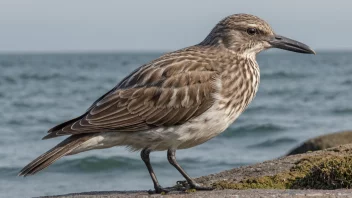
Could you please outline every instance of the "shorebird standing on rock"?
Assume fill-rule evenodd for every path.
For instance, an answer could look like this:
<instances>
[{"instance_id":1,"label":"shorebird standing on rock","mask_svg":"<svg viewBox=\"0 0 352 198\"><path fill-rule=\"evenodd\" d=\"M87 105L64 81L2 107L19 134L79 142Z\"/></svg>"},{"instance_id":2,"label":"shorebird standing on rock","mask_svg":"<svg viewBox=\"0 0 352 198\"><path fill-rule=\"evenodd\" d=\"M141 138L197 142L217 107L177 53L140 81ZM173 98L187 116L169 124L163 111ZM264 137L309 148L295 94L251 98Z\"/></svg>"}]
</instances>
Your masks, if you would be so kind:
<instances>
[{"instance_id":1,"label":"shorebird standing on rock","mask_svg":"<svg viewBox=\"0 0 352 198\"><path fill-rule=\"evenodd\" d=\"M159 193L169 191L160 186L151 166L149 155L152 151L167 151L167 159L186 179L190 188L201 190L210 190L211 188L198 185L182 168L177 162L175 155L176 150L190 148L203 143L222 133L243 112L254 97L257 91L260 77L256 56L261 51L271 48L278 48L301 53L315 54L315 52L305 44L277 35L265 21L255 16L246 14L236 14L228 17L219 22L202 42L196 45L166 54L140 67L126 77L115 87L92 104L84 114L50 129L45 139L66 135L71 135L53 148L37 158L21 170L19 174L24 176L34 174L50 165L61 157L95 149L109 148L116 146L126 146L135 151L141 151L141 157L147 167L154 184L155 192Z\"/></svg>"}]
</instances>

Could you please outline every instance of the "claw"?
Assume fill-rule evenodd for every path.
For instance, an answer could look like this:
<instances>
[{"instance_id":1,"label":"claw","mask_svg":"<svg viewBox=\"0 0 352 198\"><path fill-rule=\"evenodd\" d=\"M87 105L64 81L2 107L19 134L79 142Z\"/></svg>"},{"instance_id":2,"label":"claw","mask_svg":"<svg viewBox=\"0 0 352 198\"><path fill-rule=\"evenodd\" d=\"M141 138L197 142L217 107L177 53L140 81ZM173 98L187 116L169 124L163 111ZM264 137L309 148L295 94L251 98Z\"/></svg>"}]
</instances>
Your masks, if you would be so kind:
<instances>
[{"instance_id":1,"label":"claw","mask_svg":"<svg viewBox=\"0 0 352 198\"><path fill-rule=\"evenodd\" d=\"M192 183L194 184L189 184L191 185L191 189L199 190L208 191L214 190L214 188L213 187L203 186L200 185L196 183Z\"/></svg>"},{"instance_id":2,"label":"claw","mask_svg":"<svg viewBox=\"0 0 352 198\"><path fill-rule=\"evenodd\" d=\"M191 189L198 190L206 190L208 191L213 190L216 188L212 187L203 186L193 181L192 182L182 181L178 181L176 182L177 186L181 186L187 190L193 190Z\"/></svg>"}]
</instances>

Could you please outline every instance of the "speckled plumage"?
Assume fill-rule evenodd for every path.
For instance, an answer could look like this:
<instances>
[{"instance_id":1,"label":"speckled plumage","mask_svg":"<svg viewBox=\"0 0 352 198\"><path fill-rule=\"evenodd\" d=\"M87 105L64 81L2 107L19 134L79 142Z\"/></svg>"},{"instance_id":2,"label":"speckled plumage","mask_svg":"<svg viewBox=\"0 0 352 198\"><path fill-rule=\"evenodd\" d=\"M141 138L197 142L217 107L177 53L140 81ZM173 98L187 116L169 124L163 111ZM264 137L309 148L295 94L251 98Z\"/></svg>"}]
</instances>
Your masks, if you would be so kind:
<instances>
[{"instance_id":1,"label":"speckled plumage","mask_svg":"<svg viewBox=\"0 0 352 198\"><path fill-rule=\"evenodd\" d=\"M245 109L252 100L257 92L260 79L259 68L256 59L256 54L263 50L272 47L271 40L276 39L275 42L283 41L287 38L276 36L270 26L264 21L256 16L244 14L237 14L228 17L219 22L204 40L199 44L166 54L151 62L140 67L125 78L113 89L101 97L81 116L50 129L44 139L67 135L71 135L67 140L38 158L25 167L19 174L23 175L34 174L62 156L74 154L88 150L106 148L116 146L126 146L133 150L142 150L142 158L145 162L152 177L157 193L161 189L151 168L149 161L149 152L156 150L168 150L168 159L185 177L192 187L198 187L191 178L180 168L175 160L175 150L189 148L205 142L224 131ZM297 42L292 44L293 40L289 40L289 50L306 53L314 52L309 47ZM288 46L278 46L288 50Z\"/></svg>"},{"instance_id":2,"label":"speckled plumage","mask_svg":"<svg viewBox=\"0 0 352 198\"><path fill-rule=\"evenodd\" d=\"M245 108L253 98L257 89L259 81L259 70L256 62L245 57L234 56L231 51L208 47L198 46L193 46L161 57L137 70L124 80L110 93L91 107L84 116L58 129L54 128L47 137L85 133L96 133L97 140L101 140L95 148L104 148L119 145L127 146L134 150L140 150L146 148L153 150L166 150L170 148L180 149L195 146L210 139L226 129L238 116Z\"/></svg>"}]
</instances>

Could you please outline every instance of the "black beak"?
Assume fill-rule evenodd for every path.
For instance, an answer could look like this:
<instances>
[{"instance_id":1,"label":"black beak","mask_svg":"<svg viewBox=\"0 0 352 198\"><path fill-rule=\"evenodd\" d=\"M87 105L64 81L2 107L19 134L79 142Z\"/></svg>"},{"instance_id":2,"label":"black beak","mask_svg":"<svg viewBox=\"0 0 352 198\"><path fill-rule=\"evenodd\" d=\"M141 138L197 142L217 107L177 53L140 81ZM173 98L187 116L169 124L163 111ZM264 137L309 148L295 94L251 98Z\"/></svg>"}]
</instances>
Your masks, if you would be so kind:
<instances>
[{"instance_id":1,"label":"black beak","mask_svg":"<svg viewBox=\"0 0 352 198\"><path fill-rule=\"evenodd\" d=\"M308 46L300 42L278 35L275 35L269 42L272 46L272 47L286 50L301 53L312 54L316 54L314 50L313 50Z\"/></svg>"}]
</instances>

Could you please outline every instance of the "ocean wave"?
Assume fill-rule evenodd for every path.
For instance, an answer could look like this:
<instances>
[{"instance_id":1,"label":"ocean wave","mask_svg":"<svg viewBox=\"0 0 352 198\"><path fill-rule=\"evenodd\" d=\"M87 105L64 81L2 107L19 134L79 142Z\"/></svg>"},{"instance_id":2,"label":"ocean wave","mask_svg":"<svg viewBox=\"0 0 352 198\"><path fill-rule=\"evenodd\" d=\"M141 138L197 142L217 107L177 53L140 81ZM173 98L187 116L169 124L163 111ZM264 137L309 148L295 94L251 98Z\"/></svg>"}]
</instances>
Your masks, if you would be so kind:
<instances>
[{"instance_id":1,"label":"ocean wave","mask_svg":"<svg viewBox=\"0 0 352 198\"><path fill-rule=\"evenodd\" d=\"M206 164L206 166L218 167L223 166L236 167L240 166L247 165L247 163L241 163L229 162L229 160L228 159L224 159L218 160L213 159L210 161L207 159L194 156L190 157L183 158L178 160L178 163L182 165L182 167L187 168L185 169L190 169L199 167L200 164ZM165 168L165 164L167 166L171 165L167 162L166 158L165 161L161 163L159 163L160 168Z\"/></svg>"},{"instance_id":2,"label":"ocean wave","mask_svg":"<svg viewBox=\"0 0 352 198\"><path fill-rule=\"evenodd\" d=\"M266 95L273 96L277 96L288 95L292 94L293 91L291 91L293 90L289 91L286 89L272 89L274 90L270 90L265 93Z\"/></svg>"},{"instance_id":3,"label":"ocean wave","mask_svg":"<svg viewBox=\"0 0 352 198\"><path fill-rule=\"evenodd\" d=\"M263 105L259 105L255 106L248 106L250 107L246 109L246 113L254 113L263 112L268 110L267 106Z\"/></svg>"},{"instance_id":4,"label":"ocean wave","mask_svg":"<svg viewBox=\"0 0 352 198\"><path fill-rule=\"evenodd\" d=\"M100 172L104 170L112 170L116 169L121 170L137 170L144 166L143 162L140 160L124 157L116 157L102 158L94 156L89 156L91 157L87 157L79 159L71 159L63 161L61 161L52 165L51 171L58 172L73 172L77 173L82 172L88 172L92 173L96 172Z\"/></svg>"},{"instance_id":5,"label":"ocean wave","mask_svg":"<svg viewBox=\"0 0 352 198\"><path fill-rule=\"evenodd\" d=\"M30 80L45 81L50 80L63 78L64 76L63 74L57 73L46 74L34 73L23 73L19 75L18 78L24 80Z\"/></svg>"},{"instance_id":6,"label":"ocean wave","mask_svg":"<svg viewBox=\"0 0 352 198\"><path fill-rule=\"evenodd\" d=\"M8 84L16 84L16 79L12 78L14 77L6 76L2 76L4 77L1 77L0 83L5 85Z\"/></svg>"},{"instance_id":7,"label":"ocean wave","mask_svg":"<svg viewBox=\"0 0 352 198\"><path fill-rule=\"evenodd\" d=\"M99 64L96 62L82 62L84 63L80 63L77 65L79 68L86 69L94 69L99 67Z\"/></svg>"},{"instance_id":8,"label":"ocean wave","mask_svg":"<svg viewBox=\"0 0 352 198\"><path fill-rule=\"evenodd\" d=\"M0 179L1 177L10 176L16 176L20 170L22 168L16 167L0 167Z\"/></svg>"},{"instance_id":9,"label":"ocean wave","mask_svg":"<svg viewBox=\"0 0 352 198\"><path fill-rule=\"evenodd\" d=\"M87 157L79 159L71 159L61 160L55 163L45 170L48 172L71 173L92 173L104 171L109 170L109 171L114 170L124 171L125 170L138 170L145 167L145 166L142 160L133 159L125 157L118 157L102 158L91 156L92 157ZM0 167L0 177L11 176L16 176L23 167Z\"/></svg>"},{"instance_id":10,"label":"ocean wave","mask_svg":"<svg viewBox=\"0 0 352 198\"><path fill-rule=\"evenodd\" d=\"M275 147L287 144L295 143L299 141L297 140L292 138L285 137L281 138L272 140L268 140L255 144L247 146L247 148L253 148L257 149L260 148L264 148Z\"/></svg>"},{"instance_id":11,"label":"ocean wave","mask_svg":"<svg viewBox=\"0 0 352 198\"><path fill-rule=\"evenodd\" d=\"M29 95L25 97L29 98L27 100L23 100L17 99L9 103L11 106L17 109L32 109L30 110L37 109L41 109L54 106L57 105L52 101L45 101L45 98L43 97L39 98L38 96L37 99ZM35 118L34 116L33 118Z\"/></svg>"},{"instance_id":12,"label":"ocean wave","mask_svg":"<svg viewBox=\"0 0 352 198\"><path fill-rule=\"evenodd\" d=\"M62 73L48 73L44 74L36 73L23 73L16 76L5 76L2 81L7 84L14 84L21 80L24 81L37 81L41 82L46 81L60 80L62 81L81 82L85 82L90 80L92 79L88 76L84 75L76 75L70 76L72 75L66 75Z\"/></svg>"},{"instance_id":13,"label":"ocean wave","mask_svg":"<svg viewBox=\"0 0 352 198\"><path fill-rule=\"evenodd\" d=\"M303 73L297 74L299 73L293 73L282 71L276 71L278 72L269 73L265 73L261 74L261 79L281 79L299 79L308 77L309 75Z\"/></svg>"},{"instance_id":14,"label":"ocean wave","mask_svg":"<svg viewBox=\"0 0 352 198\"><path fill-rule=\"evenodd\" d=\"M0 67L2 67L6 68L14 66L15 63L13 61L9 61L3 60L1 61L0 62Z\"/></svg>"},{"instance_id":15,"label":"ocean wave","mask_svg":"<svg viewBox=\"0 0 352 198\"><path fill-rule=\"evenodd\" d=\"M226 138L230 137L234 137L250 135L256 134L261 133L259 134L268 133L274 133L284 131L286 128L282 126L275 124L270 123L266 123L264 124L252 124L238 127L234 125L234 126L229 128L226 133L222 133L221 136Z\"/></svg>"},{"instance_id":16,"label":"ocean wave","mask_svg":"<svg viewBox=\"0 0 352 198\"><path fill-rule=\"evenodd\" d=\"M346 107L348 108L337 108L332 110L331 112L338 115L344 115L348 114L351 115L352 113L352 108L350 107Z\"/></svg>"},{"instance_id":17,"label":"ocean wave","mask_svg":"<svg viewBox=\"0 0 352 198\"><path fill-rule=\"evenodd\" d=\"M340 84L345 85L351 85L352 84L352 80L350 79L346 79L348 80L345 80ZM351 73L352 73L352 72L351 71Z\"/></svg>"},{"instance_id":18,"label":"ocean wave","mask_svg":"<svg viewBox=\"0 0 352 198\"><path fill-rule=\"evenodd\" d=\"M68 80L74 82L84 82L89 81L92 79L87 76L81 75L77 75L79 76L69 77L64 77L63 80Z\"/></svg>"}]
</instances>

